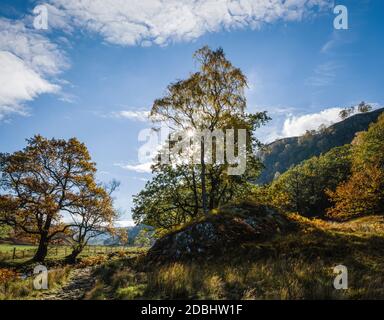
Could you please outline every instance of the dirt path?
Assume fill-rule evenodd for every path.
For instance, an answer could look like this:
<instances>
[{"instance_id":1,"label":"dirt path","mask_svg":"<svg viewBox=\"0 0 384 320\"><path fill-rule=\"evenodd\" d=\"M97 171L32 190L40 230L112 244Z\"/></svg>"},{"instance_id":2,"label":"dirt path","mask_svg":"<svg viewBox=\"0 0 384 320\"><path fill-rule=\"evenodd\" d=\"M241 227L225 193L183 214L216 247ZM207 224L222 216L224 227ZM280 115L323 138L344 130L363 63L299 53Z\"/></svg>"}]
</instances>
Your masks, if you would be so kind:
<instances>
[{"instance_id":1,"label":"dirt path","mask_svg":"<svg viewBox=\"0 0 384 320\"><path fill-rule=\"evenodd\" d=\"M60 288L51 290L47 292L43 295L42 299L47 300L79 300L83 299L86 292L91 289L94 283L94 279L92 277L92 267L87 267L89 268L75 269L71 270L69 276L69 280L67 284Z\"/></svg>"}]
</instances>

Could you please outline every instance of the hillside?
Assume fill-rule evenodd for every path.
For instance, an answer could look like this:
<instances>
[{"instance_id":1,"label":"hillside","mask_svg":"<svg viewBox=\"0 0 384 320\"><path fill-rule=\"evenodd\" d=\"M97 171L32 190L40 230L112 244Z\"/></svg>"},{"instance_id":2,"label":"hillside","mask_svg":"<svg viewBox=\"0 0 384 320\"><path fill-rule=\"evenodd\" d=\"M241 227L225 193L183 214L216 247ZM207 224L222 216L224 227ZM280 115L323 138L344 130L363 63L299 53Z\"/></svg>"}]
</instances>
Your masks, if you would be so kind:
<instances>
[{"instance_id":1,"label":"hillside","mask_svg":"<svg viewBox=\"0 0 384 320\"><path fill-rule=\"evenodd\" d=\"M302 161L326 152L335 147L341 146L345 144L350 143L358 132L367 130L369 124L377 120L378 116L384 111L384 107L371 112L357 114L316 133L308 133L299 137L291 137L278 140L271 143L266 146L266 150L258 154L263 162L265 168L258 180L258 183L264 184L272 181L276 173L283 173L292 166L298 164Z\"/></svg>"}]
</instances>

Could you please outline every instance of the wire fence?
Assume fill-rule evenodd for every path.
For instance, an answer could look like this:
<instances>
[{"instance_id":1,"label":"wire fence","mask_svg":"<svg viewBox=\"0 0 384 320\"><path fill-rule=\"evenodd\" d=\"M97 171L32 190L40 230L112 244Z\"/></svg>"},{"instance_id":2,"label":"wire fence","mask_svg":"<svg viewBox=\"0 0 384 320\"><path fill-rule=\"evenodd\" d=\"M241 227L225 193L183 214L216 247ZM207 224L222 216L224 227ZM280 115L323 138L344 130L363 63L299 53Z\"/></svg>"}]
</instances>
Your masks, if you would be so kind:
<instances>
[{"instance_id":1,"label":"wire fence","mask_svg":"<svg viewBox=\"0 0 384 320\"><path fill-rule=\"evenodd\" d=\"M9 248L5 251L0 251L0 260L3 261L31 258L35 255L37 248L24 248L21 246L16 246ZM119 251L132 249L132 247L114 246L86 246L81 254L86 255L106 254ZM71 253L72 249L68 246L50 246L48 249L48 257L64 257Z\"/></svg>"}]
</instances>

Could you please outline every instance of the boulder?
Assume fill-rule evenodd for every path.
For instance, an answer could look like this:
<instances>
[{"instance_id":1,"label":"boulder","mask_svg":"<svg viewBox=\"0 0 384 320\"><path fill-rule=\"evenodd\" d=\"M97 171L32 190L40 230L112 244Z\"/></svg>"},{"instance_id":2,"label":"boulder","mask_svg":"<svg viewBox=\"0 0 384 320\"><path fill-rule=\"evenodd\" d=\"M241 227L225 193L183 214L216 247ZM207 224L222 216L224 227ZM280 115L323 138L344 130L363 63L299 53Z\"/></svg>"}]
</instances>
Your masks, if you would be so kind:
<instances>
[{"instance_id":1,"label":"boulder","mask_svg":"<svg viewBox=\"0 0 384 320\"><path fill-rule=\"evenodd\" d=\"M252 242L261 242L271 238L277 234L287 231L292 226L289 220L275 209L262 205L257 205L249 203L243 203L235 205L231 205L221 208L217 214L212 214L200 221L188 225L179 230L172 232L157 240L153 246L149 251L147 257L152 261L174 261L188 259L205 259L225 254L229 250L240 248L241 244Z\"/></svg>"}]
</instances>

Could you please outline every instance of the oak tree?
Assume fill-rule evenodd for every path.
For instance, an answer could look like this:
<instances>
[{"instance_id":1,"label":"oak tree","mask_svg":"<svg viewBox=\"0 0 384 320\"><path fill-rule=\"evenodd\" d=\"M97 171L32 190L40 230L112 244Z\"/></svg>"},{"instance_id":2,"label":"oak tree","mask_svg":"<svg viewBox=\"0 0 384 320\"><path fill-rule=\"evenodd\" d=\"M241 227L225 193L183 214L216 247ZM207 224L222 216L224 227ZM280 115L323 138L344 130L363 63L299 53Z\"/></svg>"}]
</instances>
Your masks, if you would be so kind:
<instances>
[{"instance_id":1,"label":"oak tree","mask_svg":"<svg viewBox=\"0 0 384 320\"><path fill-rule=\"evenodd\" d=\"M22 150L9 154L0 154L0 168L1 176L0 185L3 190L0 200L0 221L33 236L37 237L39 243L37 251L34 257L34 261L43 261L47 254L49 242L58 234L65 232L71 226L62 223L62 214L76 203L81 203L83 199L83 190L94 183L96 168L85 145L74 138L68 140L58 139L47 139L37 135L27 141L27 146Z\"/></svg>"}]
</instances>

